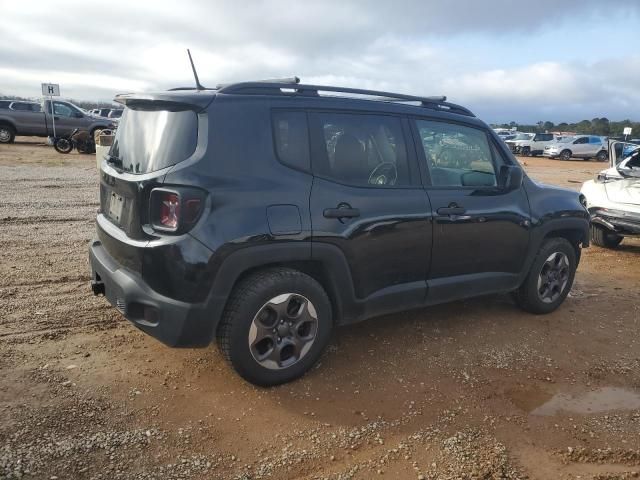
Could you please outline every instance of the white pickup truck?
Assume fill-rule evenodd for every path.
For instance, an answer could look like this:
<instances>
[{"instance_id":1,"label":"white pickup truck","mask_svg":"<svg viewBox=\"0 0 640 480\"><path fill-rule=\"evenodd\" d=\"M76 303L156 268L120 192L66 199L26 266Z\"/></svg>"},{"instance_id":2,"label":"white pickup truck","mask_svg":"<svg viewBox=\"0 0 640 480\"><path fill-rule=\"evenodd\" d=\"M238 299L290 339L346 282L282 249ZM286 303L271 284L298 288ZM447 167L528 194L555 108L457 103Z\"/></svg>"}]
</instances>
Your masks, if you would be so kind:
<instances>
[{"instance_id":1,"label":"white pickup truck","mask_svg":"<svg viewBox=\"0 0 640 480\"><path fill-rule=\"evenodd\" d=\"M552 144L555 140L554 134L548 133L521 133L514 138L505 142L514 154L525 156L535 156L543 153L546 146Z\"/></svg>"},{"instance_id":2,"label":"white pickup truck","mask_svg":"<svg viewBox=\"0 0 640 480\"><path fill-rule=\"evenodd\" d=\"M55 121L56 136L64 136L69 134L76 128L88 131L93 135L94 131L115 127L112 120L98 117L85 113L78 107L67 101L55 100L46 100L41 103L17 101L9 103L6 108L0 108L0 143L12 143L17 135L49 137L53 135L53 121Z\"/></svg>"}]
</instances>

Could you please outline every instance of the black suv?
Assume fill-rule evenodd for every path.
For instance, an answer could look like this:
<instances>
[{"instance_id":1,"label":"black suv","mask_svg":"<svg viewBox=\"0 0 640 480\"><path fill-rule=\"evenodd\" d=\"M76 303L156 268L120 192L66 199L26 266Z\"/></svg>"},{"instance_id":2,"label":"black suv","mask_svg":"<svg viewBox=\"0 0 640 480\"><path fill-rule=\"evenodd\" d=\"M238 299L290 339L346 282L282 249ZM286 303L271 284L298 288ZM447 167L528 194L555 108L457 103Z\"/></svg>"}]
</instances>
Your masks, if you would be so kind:
<instances>
[{"instance_id":1,"label":"black suv","mask_svg":"<svg viewBox=\"0 0 640 480\"><path fill-rule=\"evenodd\" d=\"M537 183L528 178L499 137L467 109L436 97L419 97L367 90L298 84L296 80L236 83L208 90L180 90L116 97L126 107L109 154L102 162L97 237L90 245L93 292L104 296L136 326L170 346L207 346L216 336L221 350L241 376L258 385L272 385L298 378L315 363L328 343L333 327L388 313L497 292L512 292L517 303L528 312L547 313L559 307L571 288L581 250L589 241L589 218L578 193Z\"/></svg>"}]
</instances>

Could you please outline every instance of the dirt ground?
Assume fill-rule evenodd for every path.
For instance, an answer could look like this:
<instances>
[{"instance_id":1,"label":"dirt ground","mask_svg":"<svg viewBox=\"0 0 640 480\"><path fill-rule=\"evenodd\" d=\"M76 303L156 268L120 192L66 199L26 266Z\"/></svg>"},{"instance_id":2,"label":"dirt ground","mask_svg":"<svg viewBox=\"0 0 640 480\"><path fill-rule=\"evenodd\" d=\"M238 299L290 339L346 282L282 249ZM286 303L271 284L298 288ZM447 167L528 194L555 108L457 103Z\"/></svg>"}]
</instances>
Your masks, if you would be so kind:
<instances>
[{"instance_id":1,"label":"dirt ground","mask_svg":"<svg viewBox=\"0 0 640 480\"><path fill-rule=\"evenodd\" d=\"M93 155L60 155L37 139L19 139L17 143L0 147L0 478L85 479L368 479L372 478L407 479L623 479L640 477L640 241L625 241L615 252L594 247L585 250L571 295L560 309L549 316L534 316L518 310L508 296L491 296L379 318L338 330L320 364L300 381L272 389L258 389L238 378L214 347L190 350L170 349L138 331L101 297L94 297L89 290L87 244L94 232L93 218L97 207L97 174ZM575 189L604 167L602 163L521 158L533 178Z\"/></svg>"}]
</instances>

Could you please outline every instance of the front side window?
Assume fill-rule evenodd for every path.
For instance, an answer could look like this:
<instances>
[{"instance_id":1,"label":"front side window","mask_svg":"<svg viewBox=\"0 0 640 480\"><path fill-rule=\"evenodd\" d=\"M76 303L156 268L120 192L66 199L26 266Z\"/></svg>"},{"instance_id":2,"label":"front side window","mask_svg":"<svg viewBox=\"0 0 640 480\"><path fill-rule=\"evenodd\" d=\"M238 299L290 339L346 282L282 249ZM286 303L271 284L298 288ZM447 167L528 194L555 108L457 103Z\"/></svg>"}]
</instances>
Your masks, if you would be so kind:
<instances>
[{"instance_id":1,"label":"front side window","mask_svg":"<svg viewBox=\"0 0 640 480\"><path fill-rule=\"evenodd\" d=\"M314 173L342 183L359 186L389 187L410 185L410 179L406 147L400 119L392 116L365 114L317 113L320 141L318 161L314 160Z\"/></svg>"},{"instance_id":2,"label":"front side window","mask_svg":"<svg viewBox=\"0 0 640 480\"><path fill-rule=\"evenodd\" d=\"M588 137L582 137L577 139L572 143L577 144L587 144L588 142Z\"/></svg>"},{"instance_id":3,"label":"front side window","mask_svg":"<svg viewBox=\"0 0 640 480\"><path fill-rule=\"evenodd\" d=\"M53 106L55 115L66 117L72 117L73 115L72 109L67 105L62 103L54 102Z\"/></svg>"},{"instance_id":4,"label":"front side window","mask_svg":"<svg viewBox=\"0 0 640 480\"><path fill-rule=\"evenodd\" d=\"M272 122L276 152L279 160L284 164L288 166L306 171L310 169L309 141L307 119L306 113L301 111L276 111L272 117Z\"/></svg>"},{"instance_id":5,"label":"front side window","mask_svg":"<svg viewBox=\"0 0 640 480\"><path fill-rule=\"evenodd\" d=\"M450 123L422 120L417 120L416 125L423 149L433 186L448 187L497 186L496 173L487 135L483 130Z\"/></svg>"}]
</instances>

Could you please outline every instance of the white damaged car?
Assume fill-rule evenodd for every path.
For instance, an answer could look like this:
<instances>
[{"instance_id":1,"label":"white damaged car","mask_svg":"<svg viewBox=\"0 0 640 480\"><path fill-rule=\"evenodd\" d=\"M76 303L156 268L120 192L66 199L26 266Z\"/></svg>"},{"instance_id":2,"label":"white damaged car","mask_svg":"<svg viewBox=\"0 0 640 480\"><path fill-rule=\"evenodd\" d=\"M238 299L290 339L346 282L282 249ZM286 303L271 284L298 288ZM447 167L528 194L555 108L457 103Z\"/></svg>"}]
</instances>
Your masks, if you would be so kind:
<instances>
[{"instance_id":1,"label":"white damaged car","mask_svg":"<svg viewBox=\"0 0 640 480\"><path fill-rule=\"evenodd\" d=\"M640 236L640 145L626 142L610 142L609 149L610 168L599 173L595 179L585 182L582 187L581 192L585 198L585 205L591 215L591 235L593 243L603 247L614 248L620 244L624 237L631 236Z\"/></svg>"}]
</instances>

